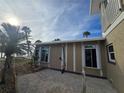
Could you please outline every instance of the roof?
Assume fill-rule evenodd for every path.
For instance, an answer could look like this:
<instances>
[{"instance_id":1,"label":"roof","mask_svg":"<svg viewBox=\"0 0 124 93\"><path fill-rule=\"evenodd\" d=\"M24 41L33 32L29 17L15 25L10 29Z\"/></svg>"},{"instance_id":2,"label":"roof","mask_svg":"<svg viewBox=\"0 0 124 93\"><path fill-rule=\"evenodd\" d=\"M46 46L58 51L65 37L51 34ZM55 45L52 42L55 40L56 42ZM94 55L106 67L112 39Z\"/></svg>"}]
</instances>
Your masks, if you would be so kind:
<instances>
[{"instance_id":1,"label":"roof","mask_svg":"<svg viewBox=\"0 0 124 93\"><path fill-rule=\"evenodd\" d=\"M90 0L90 13L91 15L96 14L98 14L100 11L100 3L105 0Z\"/></svg>"},{"instance_id":2,"label":"roof","mask_svg":"<svg viewBox=\"0 0 124 93\"><path fill-rule=\"evenodd\" d=\"M88 38L77 40L71 40L59 41L55 41L47 42L43 42L39 44L35 44L38 45L42 45L55 44L67 43L71 43L82 42L95 41L102 41L106 39L102 37L100 38Z\"/></svg>"}]
</instances>

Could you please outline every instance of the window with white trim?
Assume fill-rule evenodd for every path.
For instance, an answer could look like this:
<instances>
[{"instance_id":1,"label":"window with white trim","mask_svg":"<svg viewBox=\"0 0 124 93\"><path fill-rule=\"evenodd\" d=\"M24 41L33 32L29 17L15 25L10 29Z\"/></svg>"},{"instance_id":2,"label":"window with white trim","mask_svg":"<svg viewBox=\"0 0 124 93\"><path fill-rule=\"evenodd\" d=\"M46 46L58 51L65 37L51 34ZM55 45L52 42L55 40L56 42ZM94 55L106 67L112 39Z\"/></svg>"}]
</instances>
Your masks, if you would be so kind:
<instances>
[{"instance_id":1,"label":"window with white trim","mask_svg":"<svg viewBox=\"0 0 124 93\"><path fill-rule=\"evenodd\" d=\"M47 47L42 47L41 50L41 61L45 63L48 63L48 56L49 48Z\"/></svg>"},{"instance_id":2,"label":"window with white trim","mask_svg":"<svg viewBox=\"0 0 124 93\"><path fill-rule=\"evenodd\" d=\"M86 67L90 67L97 68L97 60L96 47L95 45L85 45L85 63Z\"/></svg>"},{"instance_id":3,"label":"window with white trim","mask_svg":"<svg viewBox=\"0 0 124 93\"><path fill-rule=\"evenodd\" d=\"M113 44L111 44L107 46L108 56L109 62L115 63L115 54L113 46Z\"/></svg>"}]
</instances>

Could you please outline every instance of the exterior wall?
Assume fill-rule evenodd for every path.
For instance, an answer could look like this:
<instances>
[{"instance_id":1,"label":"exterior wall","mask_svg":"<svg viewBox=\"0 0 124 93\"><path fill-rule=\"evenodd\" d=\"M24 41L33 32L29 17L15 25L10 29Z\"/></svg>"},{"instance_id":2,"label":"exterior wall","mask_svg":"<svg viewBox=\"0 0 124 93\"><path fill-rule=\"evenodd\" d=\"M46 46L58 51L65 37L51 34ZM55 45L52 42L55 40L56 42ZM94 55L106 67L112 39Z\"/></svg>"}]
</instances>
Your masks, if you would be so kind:
<instances>
[{"instance_id":1,"label":"exterior wall","mask_svg":"<svg viewBox=\"0 0 124 93\"><path fill-rule=\"evenodd\" d=\"M69 71L73 71L73 43L69 43L71 44L67 44L67 70Z\"/></svg>"},{"instance_id":2,"label":"exterior wall","mask_svg":"<svg viewBox=\"0 0 124 93\"><path fill-rule=\"evenodd\" d=\"M122 5L124 5L124 0L120 0L122 1Z\"/></svg>"},{"instance_id":3,"label":"exterior wall","mask_svg":"<svg viewBox=\"0 0 124 93\"><path fill-rule=\"evenodd\" d=\"M113 43L114 50L115 52L116 64L107 63L107 72L108 80L109 78L117 89L118 89L119 93L124 93L124 87L123 89L124 83L124 21L122 21L108 36L107 34L106 40L107 38L106 45L112 43Z\"/></svg>"},{"instance_id":4,"label":"exterior wall","mask_svg":"<svg viewBox=\"0 0 124 93\"><path fill-rule=\"evenodd\" d=\"M95 68L85 67L85 70L86 74L91 75L100 76L100 70Z\"/></svg>"},{"instance_id":5,"label":"exterior wall","mask_svg":"<svg viewBox=\"0 0 124 93\"><path fill-rule=\"evenodd\" d=\"M107 77L107 54L105 46L105 42L103 41L101 42L99 42L101 55L101 67L102 71L101 74L103 74L103 77Z\"/></svg>"},{"instance_id":6,"label":"exterior wall","mask_svg":"<svg viewBox=\"0 0 124 93\"><path fill-rule=\"evenodd\" d=\"M106 7L104 3L101 4L101 14L102 28L105 33L106 31L115 21L119 16L121 13L121 9L120 11L121 7L121 0L120 1L119 3L119 0L109 0L109 2L110 3L106 4Z\"/></svg>"},{"instance_id":7,"label":"exterior wall","mask_svg":"<svg viewBox=\"0 0 124 93\"><path fill-rule=\"evenodd\" d=\"M82 55L81 50L81 43L74 43L76 44L75 48L76 46L76 72L77 72L81 73L82 71L82 61L81 58L82 60L81 56L82 57L81 53Z\"/></svg>"},{"instance_id":8,"label":"exterior wall","mask_svg":"<svg viewBox=\"0 0 124 93\"><path fill-rule=\"evenodd\" d=\"M61 62L59 58L60 56L61 58L61 52L62 48L61 45L51 45L50 48L50 58L49 67L57 69L61 69Z\"/></svg>"},{"instance_id":9,"label":"exterior wall","mask_svg":"<svg viewBox=\"0 0 124 93\"><path fill-rule=\"evenodd\" d=\"M107 58L105 46L105 41L97 41L95 42L89 42L83 43L84 45L87 44L98 44L100 48L100 55L101 55L100 59L101 63L100 61L101 65L101 69L93 68L89 67L85 67L85 70L86 74L99 76L106 77L107 77L106 66L107 62ZM83 61L83 63L84 63L84 62Z\"/></svg>"},{"instance_id":10,"label":"exterior wall","mask_svg":"<svg viewBox=\"0 0 124 93\"><path fill-rule=\"evenodd\" d=\"M62 56L62 45L67 45L67 57L65 54L65 58L64 60L68 59L67 60L67 66L66 64L67 68L66 66L67 69L65 70L75 72L82 73L82 67L84 66L85 73L88 74L97 76L101 76L105 77L106 75L106 64L105 66L106 62L105 49L104 41L97 41L93 42L86 42L72 43L60 44L56 44L46 45L50 47L50 55L49 55L50 57L48 65L48 67L57 69L61 69L61 64L62 66L60 59L58 58ZM88 45L87 44L99 45L100 49L101 61L100 59L101 63L101 67L103 68L95 68L89 67L85 67L85 54L84 56L85 50L84 45ZM75 49L75 53L74 51ZM65 52L66 54L66 51Z\"/></svg>"}]
</instances>

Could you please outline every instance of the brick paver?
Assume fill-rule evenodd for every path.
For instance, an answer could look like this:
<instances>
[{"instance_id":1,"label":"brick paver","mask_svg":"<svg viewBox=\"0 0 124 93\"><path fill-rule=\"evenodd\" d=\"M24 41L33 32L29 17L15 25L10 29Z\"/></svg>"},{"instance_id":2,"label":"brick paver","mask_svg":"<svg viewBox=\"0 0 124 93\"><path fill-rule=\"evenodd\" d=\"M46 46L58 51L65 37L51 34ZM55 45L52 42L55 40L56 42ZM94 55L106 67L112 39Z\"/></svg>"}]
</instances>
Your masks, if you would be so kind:
<instances>
[{"instance_id":1,"label":"brick paver","mask_svg":"<svg viewBox=\"0 0 124 93\"><path fill-rule=\"evenodd\" d=\"M83 76L79 75L68 73L61 74L59 71L49 70L44 70L36 73L30 74L29 74L22 76L18 76L17 81L17 89L18 93L82 93L83 84L82 81L82 77ZM96 78L86 77L86 93L117 93L116 91L108 81L109 80L100 79Z\"/></svg>"}]
</instances>

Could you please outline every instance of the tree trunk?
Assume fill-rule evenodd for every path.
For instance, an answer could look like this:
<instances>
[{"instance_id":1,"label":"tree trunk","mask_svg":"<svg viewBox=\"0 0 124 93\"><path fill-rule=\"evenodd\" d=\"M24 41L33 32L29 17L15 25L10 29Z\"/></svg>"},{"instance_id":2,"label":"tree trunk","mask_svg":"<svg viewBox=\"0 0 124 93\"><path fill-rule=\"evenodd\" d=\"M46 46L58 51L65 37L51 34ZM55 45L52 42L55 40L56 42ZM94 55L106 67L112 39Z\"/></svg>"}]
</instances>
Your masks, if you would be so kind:
<instances>
[{"instance_id":1,"label":"tree trunk","mask_svg":"<svg viewBox=\"0 0 124 93\"><path fill-rule=\"evenodd\" d=\"M30 55L30 46L28 41L27 40L28 50L28 58Z\"/></svg>"},{"instance_id":2,"label":"tree trunk","mask_svg":"<svg viewBox=\"0 0 124 93\"><path fill-rule=\"evenodd\" d=\"M12 57L11 56L7 56L4 66L3 72L2 75L2 81L5 85L5 86L7 93L15 93L16 92L15 89L15 74L12 63Z\"/></svg>"}]
</instances>

